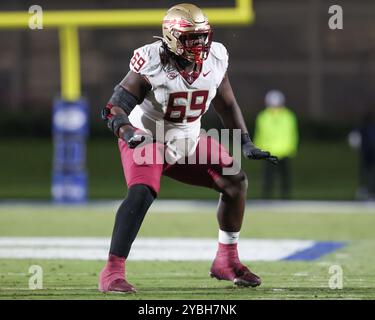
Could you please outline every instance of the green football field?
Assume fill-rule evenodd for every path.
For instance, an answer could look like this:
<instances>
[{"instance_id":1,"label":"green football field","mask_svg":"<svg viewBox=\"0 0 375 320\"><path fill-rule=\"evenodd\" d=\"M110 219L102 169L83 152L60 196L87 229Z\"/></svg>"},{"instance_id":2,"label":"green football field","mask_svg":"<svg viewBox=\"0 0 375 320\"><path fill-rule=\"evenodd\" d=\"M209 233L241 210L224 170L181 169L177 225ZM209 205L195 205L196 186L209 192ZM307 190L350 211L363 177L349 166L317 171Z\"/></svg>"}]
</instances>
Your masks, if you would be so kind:
<instances>
[{"instance_id":1,"label":"green football field","mask_svg":"<svg viewBox=\"0 0 375 320\"><path fill-rule=\"evenodd\" d=\"M97 278L104 261L25 259L0 259L0 299L215 299L375 299L375 214L370 210L359 207L352 210L318 210L306 208L302 211L273 209L267 211L247 208L241 239L274 239L278 241L286 239L302 239L325 241L345 241L346 246L316 260L308 261L246 261L252 270L262 277L263 283L259 288L238 288L227 282L211 279L208 274L211 261L128 261L127 266L127 275L129 280L138 290L138 294L130 295L102 294L97 291ZM48 205L4 205L0 206L0 237L109 237L112 230L114 205L92 205L81 207L55 207ZM144 238L152 237L209 238L216 239L217 229L214 210L206 209L183 212L184 208L179 208L178 213L153 209L146 218L140 232L139 237ZM29 290L29 268L32 264L43 267L43 290ZM329 268L334 265L341 266L343 273L343 289L329 289Z\"/></svg>"},{"instance_id":2,"label":"green football field","mask_svg":"<svg viewBox=\"0 0 375 320\"><path fill-rule=\"evenodd\" d=\"M358 156L344 141L302 141L299 148L299 152L292 164L293 190L291 199L332 200L353 200L358 183ZM38 139L34 138L16 139L0 139L0 155L6 155L5 165L0 166L0 199L50 199L51 193L50 189L51 181L53 145L51 139ZM87 153L89 184L89 199L120 199L126 192L117 144L114 138L109 133L107 139L89 139L87 146ZM161 191L158 197L166 199L217 199L217 194L213 190L191 186L163 177L161 183ZM253 199L261 198L262 162L242 159L242 167L247 174L249 179L248 198ZM274 196L279 197L276 191Z\"/></svg>"}]
</instances>

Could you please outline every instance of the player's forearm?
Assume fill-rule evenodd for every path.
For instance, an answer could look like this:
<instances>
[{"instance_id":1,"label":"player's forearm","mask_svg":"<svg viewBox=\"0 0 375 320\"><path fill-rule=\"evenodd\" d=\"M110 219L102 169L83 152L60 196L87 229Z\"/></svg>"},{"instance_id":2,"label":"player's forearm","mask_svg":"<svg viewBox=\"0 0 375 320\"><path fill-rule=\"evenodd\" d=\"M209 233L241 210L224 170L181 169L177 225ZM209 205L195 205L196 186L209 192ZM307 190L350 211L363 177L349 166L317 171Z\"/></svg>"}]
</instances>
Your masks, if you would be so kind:
<instances>
[{"instance_id":1,"label":"player's forearm","mask_svg":"<svg viewBox=\"0 0 375 320\"><path fill-rule=\"evenodd\" d=\"M232 105L228 105L224 107L220 108L215 108L217 113L223 124L226 129L240 129L242 134L247 133L248 133L248 131L241 111L237 103L233 103Z\"/></svg>"},{"instance_id":2,"label":"player's forearm","mask_svg":"<svg viewBox=\"0 0 375 320\"><path fill-rule=\"evenodd\" d=\"M118 137L124 137L128 132L134 128L129 124L124 124L126 125L121 126L115 134ZM110 111L113 116L119 115L123 115L127 116L126 112L120 107L116 106L113 106Z\"/></svg>"},{"instance_id":3,"label":"player's forearm","mask_svg":"<svg viewBox=\"0 0 375 320\"><path fill-rule=\"evenodd\" d=\"M241 134L248 133L248 132L243 115L237 103L235 103L231 108L227 108L231 110L232 111L227 113L230 113L224 118L224 122L226 122L225 126L230 129L241 129Z\"/></svg>"},{"instance_id":4,"label":"player's forearm","mask_svg":"<svg viewBox=\"0 0 375 320\"><path fill-rule=\"evenodd\" d=\"M133 134L133 128L128 118L126 111L121 107L108 103L104 109L103 107L101 116L103 120L107 122L108 128L119 138L126 138L126 137L130 138Z\"/></svg>"},{"instance_id":5,"label":"player's forearm","mask_svg":"<svg viewBox=\"0 0 375 320\"><path fill-rule=\"evenodd\" d=\"M217 113L221 119L223 124L225 128L230 129L240 129L242 134L248 133L248 131L240 108L237 102L230 83L228 75L226 74L219 87L216 96L213 101L213 105Z\"/></svg>"},{"instance_id":6,"label":"player's forearm","mask_svg":"<svg viewBox=\"0 0 375 320\"><path fill-rule=\"evenodd\" d=\"M133 132L131 124L128 118L128 114L132 111L138 102L137 97L132 94L121 85L117 85L114 90L114 92L106 106L102 111L102 119L106 121L109 129L118 137L122 138L126 137L130 138L132 136Z\"/></svg>"}]
</instances>

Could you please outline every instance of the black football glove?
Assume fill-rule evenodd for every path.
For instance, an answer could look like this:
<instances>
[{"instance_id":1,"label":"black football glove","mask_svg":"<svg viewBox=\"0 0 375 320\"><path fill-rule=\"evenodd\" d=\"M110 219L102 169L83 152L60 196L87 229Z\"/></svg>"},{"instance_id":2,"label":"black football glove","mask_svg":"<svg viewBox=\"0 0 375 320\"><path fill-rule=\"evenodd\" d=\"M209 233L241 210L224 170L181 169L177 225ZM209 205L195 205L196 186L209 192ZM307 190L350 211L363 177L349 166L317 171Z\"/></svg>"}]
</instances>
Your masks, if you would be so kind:
<instances>
[{"instance_id":1,"label":"black football glove","mask_svg":"<svg viewBox=\"0 0 375 320\"><path fill-rule=\"evenodd\" d=\"M123 139L127 144L129 148L133 149L140 145L144 143L151 143L153 142L153 138L149 134L140 132L136 132L131 126L127 127L122 137Z\"/></svg>"},{"instance_id":2,"label":"black football glove","mask_svg":"<svg viewBox=\"0 0 375 320\"><path fill-rule=\"evenodd\" d=\"M271 155L269 151L264 151L256 147L251 140L248 134L246 133L247 134L242 134L241 137L242 151L244 156L249 159L260 160L265 160L275 165L279 164L278 163L278 158L274 156Z\"/></svg>"}]
</instances>

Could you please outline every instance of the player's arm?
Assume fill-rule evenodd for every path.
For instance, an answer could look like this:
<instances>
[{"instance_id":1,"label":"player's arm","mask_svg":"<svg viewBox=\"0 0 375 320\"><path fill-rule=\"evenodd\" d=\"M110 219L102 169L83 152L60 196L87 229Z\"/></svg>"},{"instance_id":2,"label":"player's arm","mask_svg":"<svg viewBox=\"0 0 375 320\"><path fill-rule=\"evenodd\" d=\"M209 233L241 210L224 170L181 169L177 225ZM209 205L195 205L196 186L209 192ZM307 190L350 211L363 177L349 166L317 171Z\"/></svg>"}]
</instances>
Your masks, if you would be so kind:
<instances>
[{"instance_id":1,"label":"player's arm","mask_svg":"<svg viewBox=\"0 0 375 320\"><path fill-rule=\"evenodd\" d=\"M236 100L227 74L225 74L224 78L217 90L217 93L213 101L213 105L215 110L219 116L225 128L232 129L241 129L241 138L242 150L245 157L251 159L264 159L272 163L277 164L277 158L273 156L267 151L261 150L254 145L250 137L240 108Z\"/></svg>"},{"instance_id":2,"label":"player's arm","mask_svg":"<svg viewBox=\"0 0 375 320\"><path fill-rule=\"evenodd\" d=\"M132 71L129 71L125 78L115 87L114 92L107 105L102 111L102 119L106 121L109 128L116 136L123 139L127 143L130 148L134 148L145 140L145 136L140 134L135 134L135 131L130 122L128 116L134 107L143 101L144 97L151 88L151 86L145 78L139 74Z\"/></svg>"}]
</instances>

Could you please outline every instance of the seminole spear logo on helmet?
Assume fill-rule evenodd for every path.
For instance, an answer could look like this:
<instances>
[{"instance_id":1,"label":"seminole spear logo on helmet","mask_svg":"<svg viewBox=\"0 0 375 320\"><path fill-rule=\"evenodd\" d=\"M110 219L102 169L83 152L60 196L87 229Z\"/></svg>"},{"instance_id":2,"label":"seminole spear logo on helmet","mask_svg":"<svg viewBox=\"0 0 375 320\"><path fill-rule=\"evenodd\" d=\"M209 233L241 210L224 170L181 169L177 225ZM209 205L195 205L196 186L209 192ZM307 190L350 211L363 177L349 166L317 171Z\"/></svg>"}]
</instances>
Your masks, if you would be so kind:
<instances>
[{"instance_id":1,"label":"seminole spear logo on helmet","mask_svg":"<svg viewBox=\"0 0 375 320\"><path fill-rule=\"evenodd\" d=\"M178 56L180 56L189 61L201 65L208 56L212 40L212 30L207 18L201 9L194 5L190 4L179 4L169 9L163 20L162 28L163 34L163 39L169 50Z\"/></svg>"}]
</instances>

